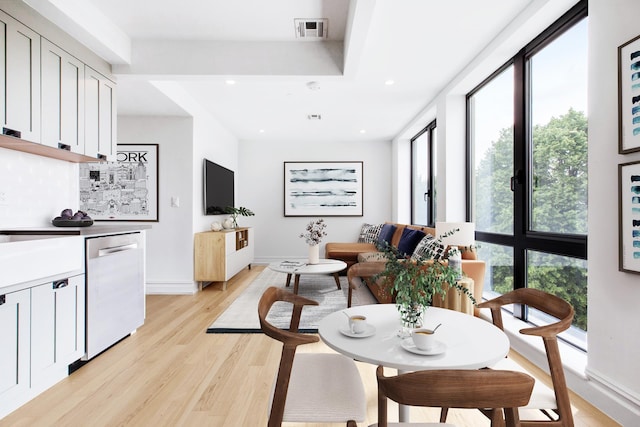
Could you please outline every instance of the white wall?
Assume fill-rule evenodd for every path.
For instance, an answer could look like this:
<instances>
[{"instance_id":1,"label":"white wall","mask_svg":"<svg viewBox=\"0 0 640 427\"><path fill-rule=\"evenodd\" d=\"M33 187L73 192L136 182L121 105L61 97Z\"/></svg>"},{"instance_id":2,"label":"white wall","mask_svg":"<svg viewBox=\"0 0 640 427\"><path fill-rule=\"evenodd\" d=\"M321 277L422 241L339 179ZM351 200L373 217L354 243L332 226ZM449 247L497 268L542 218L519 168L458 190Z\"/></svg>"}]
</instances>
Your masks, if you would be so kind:
<instances>
[{"instance_id":1,"label":"white wall","mask_svg":"<svg viewBox=\"0 0 640 427\"><path fill-rule=\"evenodd\" d=\"M618 130L617 81L617 47L640 34L638 19L640 15L640 2L633 0L589 0L589 98L588 102L589 128L589 246L588 317L589 351L587 374L597 383L615 392L624 404L626 399L633 409L623 413L606 400L603 404L621 414L616 419L624 425L640 425L640 370L638 366L640 355L640 340L636 331L640 325L638 306L640 299L640 276L618 271L618 197L617 164L640 160L640 153L621 155L617 153Z\"/></svg>"},{"instance_id":2,"label":"white wall","mask_svg":"<svg viewBox=\"0 0 640 427\"><path fill-rule=\"evenodd\" d=\"M380 223L391 219L391 142L329 143L315 144L303 143L266 143L259 141L242 141L239 148L237 184L239 196L236 201L236 205L245 206L255 212L255 217L240 217L240 226L255 226L255 259L257 263L263 263L278 259L307 256L307 248L304 240L298 237L312 217L284 217L283 196L284 161L363 161L363 217L324 217L327 224L327 234L321 245L320 252L322 257L325 242L355 242L363 222Z\"/></svg>"},{"instance_id":3,"label":"white wall","mask_svg":"<svg viewBox=\"0 0 640 427\"><path fill-rule=\"evenodd\" d=\"M159 222L147 223L153 227L146 231L147 293L192 293L196 289L193 278L193 224L192 213L195 207L192 189L194 185L191 172L193 153L193 119L183 117L153 117L118 116L118 143L158 144L159 166L158 193L159 205ZM171 207L171 197L179 197L179 207Z\"/></svg>"}]
</instances>

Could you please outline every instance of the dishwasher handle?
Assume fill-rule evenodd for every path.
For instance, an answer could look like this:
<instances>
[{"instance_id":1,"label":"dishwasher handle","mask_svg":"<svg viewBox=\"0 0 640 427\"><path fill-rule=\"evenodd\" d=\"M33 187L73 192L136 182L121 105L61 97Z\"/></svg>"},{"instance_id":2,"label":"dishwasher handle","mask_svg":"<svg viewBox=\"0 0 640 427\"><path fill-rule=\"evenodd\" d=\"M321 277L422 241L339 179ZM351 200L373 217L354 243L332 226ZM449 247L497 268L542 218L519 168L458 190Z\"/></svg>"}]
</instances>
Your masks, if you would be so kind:
<instances>
[{"instance_id":1,"label":"dishwasher handle","mask_svg":"<svg viewBox=\"0 0 640 427\"><path fill-rule=\"evenodd\" d=\"M133 243L129 244L100 249L98 251L98 257L105 256L115 253L124 251L129 250L137 249L138 247L138 243Z\"/></svg>"}]
</instances>

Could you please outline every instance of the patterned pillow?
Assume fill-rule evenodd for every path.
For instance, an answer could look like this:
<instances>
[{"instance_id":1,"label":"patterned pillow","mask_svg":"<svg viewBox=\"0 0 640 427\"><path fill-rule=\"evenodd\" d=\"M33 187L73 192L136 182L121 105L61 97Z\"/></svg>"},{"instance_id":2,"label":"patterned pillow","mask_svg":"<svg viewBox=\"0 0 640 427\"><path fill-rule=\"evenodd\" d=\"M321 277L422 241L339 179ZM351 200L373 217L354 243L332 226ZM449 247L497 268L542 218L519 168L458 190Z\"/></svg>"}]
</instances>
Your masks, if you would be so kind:
<instances>
[{"instance_id":1,"label":"patterned pillow","mask_svg":"<svg viewBox=\"0 0 640 427\"><path fill-rule=\"evenodd\" d=\"M414 250L413 254L411 255L411 259L418 261L428 260L435 259L442 259L444 256L445 248L443 244L438 240L430 234L426 234L422 239L417 245Z\"/></svg>"},{"instance_id":2,"label":"patterned pillow","mask_svg":"<svg viewBox=\"0 0 640 427\"><path fill-rule=\"evenodd\" d=\"M378 237L383 224L374 225L365 223L362 226L360 234L358 239L358 243L370 243L374 244L378 241Z\"/></svg>"}]
</instances>

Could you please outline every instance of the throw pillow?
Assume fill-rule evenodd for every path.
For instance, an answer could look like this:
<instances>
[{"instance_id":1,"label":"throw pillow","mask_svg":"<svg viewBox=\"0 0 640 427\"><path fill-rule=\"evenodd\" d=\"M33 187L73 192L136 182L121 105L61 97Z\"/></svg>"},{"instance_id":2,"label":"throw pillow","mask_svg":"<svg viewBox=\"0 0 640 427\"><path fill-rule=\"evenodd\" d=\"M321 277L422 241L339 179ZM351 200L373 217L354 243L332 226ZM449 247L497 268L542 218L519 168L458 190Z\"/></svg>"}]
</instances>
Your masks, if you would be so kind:
<instances>
[{"instance_id":1,"label":"throw pillow","mask_svg":"<svg viewBox=\"0 0 640 427\"><path fill-rule=\"evenodd\" d=\"M364 223L362 226L360 234L358 239L358 243L370 243L374 244L378 241L378 237L380 233L383 224L378 224L376 225Z\"/></svg>"},{"instance_id":2,"label":"throw pillow","mask_svg":"<svg viewBox=\"0 0 640 427\"><path fill-rule=\"evenodd\" d=\"M421 240L425 237L425 233L419 230L408 228L404 228L398 244L398 250L401 255L408 256L413 254L416 247Z\"/></svg>"},{"instance_id":3,"label":"throw pillow","mask_svg":"<svg viewBox=\"0 0 640 427\"><path fill-rule=\"evenodd\" d=\"M380 245L385 246L385 243L390 244L397 227L395 225L391 224L384 224L381 229L378 238L377 243Z\"/></svg>"},{"instance_id":4,"label":"throw pillow","mask_svg":"<svg viewBox=\"0 0 640 427\"><path fill-rule=\"evenodd\" d=\"M387 260L385 254L382 252L367 252L365 253L359 253L357 257L358 262L378 262L385 261Z\"/></svg>"},{"instance_id":5,"label":"throw pillow","mask_svg":"<svg viewBox=\"0 0 640 427\"><path fill-rule=\"evenodd\" d=\"M441 242L431 235L427 233L417 245L414 250L413 254L411 255L411 259L418 261L436 259L443 259L445 249Z\"/></svg>"}]
</instances>

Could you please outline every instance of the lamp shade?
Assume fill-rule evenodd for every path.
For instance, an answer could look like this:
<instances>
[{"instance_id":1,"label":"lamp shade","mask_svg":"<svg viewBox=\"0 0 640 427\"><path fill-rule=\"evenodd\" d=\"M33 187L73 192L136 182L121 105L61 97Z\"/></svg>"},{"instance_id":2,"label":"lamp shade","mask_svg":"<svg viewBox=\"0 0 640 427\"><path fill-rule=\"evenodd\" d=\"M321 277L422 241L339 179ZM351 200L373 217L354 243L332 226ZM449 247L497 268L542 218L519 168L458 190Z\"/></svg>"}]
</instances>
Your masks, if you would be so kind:
<instances>
[{"instance_id":1,"label":"lamp shade","mask_svg":"<svg viewBox=\"0 0 640 427\"><path fill-rule=\"evenodd\" d=\"M436 236L440 238L445 246L471 246L475 241L475 224L470 222L436 222ZM458 230L451 235L446 237L441 237L445 234L454 230Z\"/></svg>"}]
</instances>

